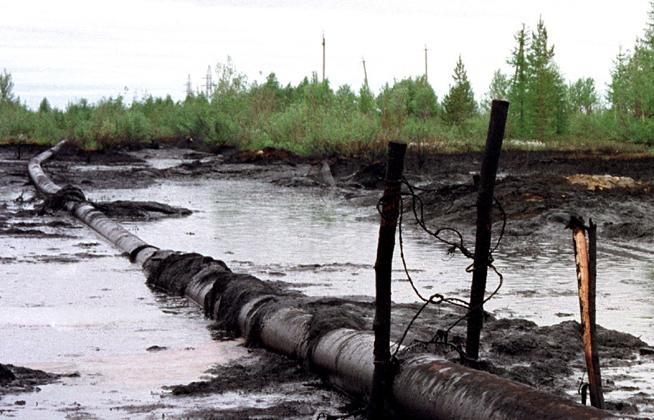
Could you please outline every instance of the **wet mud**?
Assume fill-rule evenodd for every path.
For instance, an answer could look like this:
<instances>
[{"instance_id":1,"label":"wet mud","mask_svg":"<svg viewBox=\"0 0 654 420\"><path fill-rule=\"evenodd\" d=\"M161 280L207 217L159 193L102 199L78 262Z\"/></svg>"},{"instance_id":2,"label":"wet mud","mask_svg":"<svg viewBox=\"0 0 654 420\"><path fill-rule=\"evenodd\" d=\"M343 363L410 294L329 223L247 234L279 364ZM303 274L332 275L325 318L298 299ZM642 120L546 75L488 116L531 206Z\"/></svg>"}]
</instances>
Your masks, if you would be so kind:
<instances>
[{"instance_id":1,"label":"wet mud","mask_svg":"<svg viewBox=\"0 0 654 420\"><path fill-rule=\"evenodd\" d=\"M564 228L571 214L592 217L599 227L600 238L651 241L654 236L654 159L649 157L551 152L513 152L502 154L496 194L507 220L505 244L519 246L538 237L554 237L556 241L569 240ZM90 157L73 151L47 165L46 170L56 182L77 184L94 188L138 188L156 184L159 180L204 178L255 179L295 188L329 188L329 182L320 172L324 160L303 159L281 151L242 152L227 149L212 151L173 151L182 163L166 168L153 168L145 163L153 151L135 157L127 153L98 154ZM579 400L575 395L585 367L580 349L579 324L572 320L544 327L522 319L496 319L488 313L482 337L482 362L479 368L538 388ZM254 349L251 359L216 368L210 372L214 378L170 388L173 395L260 391L274 393L286 388L290 395L318 395L318 400L285 402L280 405L213 411L209 409L188 411L187 416L207 418L280 417L313 417L322 403L333 414L344 414L352 408L334 409L346 405L347 399L335 401L333 392L320 395L320 379L293 360ZM409 183L421 187L416 192L424 206L425 220L435 225L458 226L468 239L472 238L475 215L476 190L473 175L479 169L481 154L467 153L444 156L409 156L406 173ZM226 336L233 336L235 324L234 313L239 303L255 295L274 292L285 298L274 305L301 305L325 316L316 318L316 333L340 326L362 329L371 329L374 304L366 299L315 299L300 295L284 283L262 285L252 277L242 275L235 284L232 308L221 307L218 325ZM442 332L463 316L461 310L444 306L426 308L403 341L409 348L399 354L400 360L413 352L434 352L452 360L459 360L458 347L465 342L465 321L454 327L444 336ZM329 158L327 162L336 184L335 193L347 198L354 206L374 206L378 198L384 171L383 162L354 159ZM600 354L603 368L624 368L649 361L648 344L631 335L598 327ZM23 215L26 219L34 217L30 210L5 209L0 212L0 234L22 236L65 235L73 225L61 225L54 234L33 222L12 223ZM113 217L141 220L162 216L180 216L189 210L176 208L162 210L161 203L131 203L107 205L102 210ZM158 272L155 277L166 283L157 286L181 295L184 285L175 283L182 272L197 274L196 257L166 272ZM624 400L608 400L609 408L625 414L635 414L641 406L654 410L654 396L631 391L633 396ZM3 188L27 192L25 162L0 164L0 174L6 175ZM400 339L419 308L417 304L400 304L393 307L393 339ZM81 172L71 169L72 164L88 162L104 166L96 171ZM628 374L618 380L606 374L607 387L627 387ZM297 270L327 270L331 267L297 266ZM406 197L405 213L413 213L412 198ZM606 181L591 178L585 175L611 175ZM221 261L208 261L221 270L227 268ZM93 253L79 253L78 258L92 258ZM502 213L497 209L494 220L502 220ZM501 227L495 222L496 235Z\"/></svg>"},{"instance_id":2,"label":"wet mud","mask_svg":"<svg viewBox=\"0 0 654 420\"><path fill-rule=\"evenodd\" d=\"M207 409L188 411L185 415L194 418L231 418L235 419L250 418L314 418L321 413L332 415L345 415L359 407L344 396L336 394L325 386L319 376L310 373L297 361L260 349L252 349L247 357L231 363L210 369L207 373L211 375L211 379L170 387L172 395L201 395L211 393L225 393L230 392L276 394L283 393L295 396L296 401L281 401L266 407L247 407L217 410Z\"/></svg>"},{"instance_id":3,"label":"wet mud","mask_svg":"<svg viewBox=\"0 0 654 420\"><path fill-rule=\"evenodd\" d=\"M62 377L60 375L49 373L42 371L19 366L15 366L10 364L0 364L0 399L9 394L13 395L28 392L37 392L40 390L39 386L45 385L55 381ZM20 405L21 400L17 400L15 404ZM0 415L2 415L2 410L0 410Z\"/></svg>"}]
</instances>

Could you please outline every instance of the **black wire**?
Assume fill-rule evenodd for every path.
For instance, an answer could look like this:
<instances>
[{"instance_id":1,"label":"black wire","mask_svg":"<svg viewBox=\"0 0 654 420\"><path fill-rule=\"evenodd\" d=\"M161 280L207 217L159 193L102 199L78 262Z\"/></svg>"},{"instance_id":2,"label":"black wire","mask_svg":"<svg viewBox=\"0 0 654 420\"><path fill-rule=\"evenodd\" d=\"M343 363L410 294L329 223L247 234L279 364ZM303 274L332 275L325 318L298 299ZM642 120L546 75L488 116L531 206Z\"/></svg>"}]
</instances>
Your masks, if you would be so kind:
<instances>
[{"instance_id":1,"label":"black wire","mask_svg":"<svg viewBox=\"0 0 654 420\"><path fill-rule=\"evenodd\" d=\"M424 201L415 191L430 192L438 192L438 190L427 189L411 185L404 177L401 182L410 192L400 193L398 227L400 254L405 274L415 294L423 303L406 327L396 347L391 359L396 359L404 341L416 320L430 304L438 305L444 303L467 309L466 313L449 326L446 330L439 330L428 343L439 343L451 346L460 353L461 357L465 358L465 353L460 347L448 342L447 338L451 330L475 311L481 308L498 293L503 285L504 277L493 264L493 254L499 247L504 237L507 223L507 215L500 201L495 196L493 199L501 214L502 226L495 245L489 252L487 258L487 265L498 277L498 286L481 304L471 308L466 300L458 298L446 297L439 293L434 294L427 298L422 295L416 286L412 277L406 261L403 238L404 204L403 196L411 196L411 209L417 224L425 232L439 241L449 246L451 252L458 250L467 258L474 259L474 254L465 246L463 235L457 229L450 227L442 227L436 230L431 230L425 222L424 209ZM382 206L390 197L383 196L377 203L377 210L383 218ZM458 239L457 241L448 240L440 235L445 232L453 233ZM474 263L466 267L466 272L474 271ZM415 342L426 343L419 340ZM405 350L413 346L409 345Z\"/></svg>"}]
</instances>

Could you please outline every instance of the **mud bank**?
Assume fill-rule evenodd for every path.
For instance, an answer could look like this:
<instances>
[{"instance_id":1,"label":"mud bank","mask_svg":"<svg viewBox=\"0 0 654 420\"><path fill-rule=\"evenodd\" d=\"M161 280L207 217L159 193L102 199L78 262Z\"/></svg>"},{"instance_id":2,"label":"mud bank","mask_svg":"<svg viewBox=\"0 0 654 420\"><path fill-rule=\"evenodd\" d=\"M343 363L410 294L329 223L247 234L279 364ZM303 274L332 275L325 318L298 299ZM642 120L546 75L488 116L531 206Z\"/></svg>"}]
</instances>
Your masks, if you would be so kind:
<instances>
[{"instance_id":1,"label":"mud bank","mask_svg":"<svg viewBox=\"0 0 654 420\"><path fill-rule=\"evenodd\" d=\"M263 350L253 348L247 357L223 366L218 366L207 371L211 379L171 387L170 391L174 396L191 395L222 394L231 392L246 393L261 393L271 395L285 394L293 397L294 402L279 398L277 402L265 407L245 407L218 410L209 408L190 410L184 415L193 418L312 418L321 413L337 416L347 414L360 407L353 404L344 396L335 393L324 385L319 377L311 374L297 361Z\"/></svg>"},{"instance_id":2,"label":"mud bank","mask_svg":"<svg viewBox=\"0 0 654 420\"><path fill-rule=\"evenodd\" d=\"M61 375L53 374L38 370L31 369L24 367L7 364L0 364L0 400L4 395L11 394L16 394L26 392L39 392L38 386L50 383L61 377ZM15 403L20 406L20 400Z\"/></svg>"}]
</instances>

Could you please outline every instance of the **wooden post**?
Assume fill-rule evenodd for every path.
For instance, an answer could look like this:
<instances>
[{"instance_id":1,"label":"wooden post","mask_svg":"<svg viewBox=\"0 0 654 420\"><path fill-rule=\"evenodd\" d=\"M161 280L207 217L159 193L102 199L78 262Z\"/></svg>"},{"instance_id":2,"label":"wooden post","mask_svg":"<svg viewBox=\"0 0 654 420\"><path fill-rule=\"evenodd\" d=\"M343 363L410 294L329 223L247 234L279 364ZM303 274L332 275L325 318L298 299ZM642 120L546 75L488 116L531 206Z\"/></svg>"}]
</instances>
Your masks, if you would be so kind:
<instances>
[{"instance_id":1,"label":"wooden post","mask_svg":"<svg viewBox=\"0 0 654 420\"><path fill-rule=\"evenodd\" d=\"M482 162L477 203L477 217L473 275L469 305L470 311L467 323L466 351L468 358L477 359L479 354L480 333L483 326L483 304L485 293L490 246L491 242L492 212L496 176L508 111L509 103L505 101L493 100L491 110L490 120L484 157Z\"/></svg>"},{"instance_id":2,"label":"wooden post","mask_svg":"<svg viewBox=\"0 0 654 420\"><path fill-rule=\"evenodd\" d=\"M367 88L368 86L368 78L366 64L365 58L362 58L363 69L364 73L364 84Z\"/></svg>"},{"instance_id":3,"label":"wooden post","mask_svg":"<svg viewBox=\"0 0 654 420\"><path fill-rule=\"evenodd\" d=\"M588 230L584 225L583 220L573 217L570 221L569 226L573 231L573 237L581 318L581 329L583 350L588 374L591 406L602 409L604 404L598 351L595 340L596 334L596 306L595 302L596 292L596 226L590 219ZM588 246L586 240L586 232L588 232Z\"/></svg>"},{"instance_id":4,"label":"wooden post","mask_svg":"<svg viewBox=\"0 0 654 420\"><path fill-rule=\"evenodd\" d=\"M375 334L374 345L374 364L373 379L368 414L368 419L378 419L383 416L384 402L390 390L389 376L390 344L391 288L392 259L394 250L396 227L400 209L401 181L407 144L398 142L389 142L388 159L381 210L381 217L375 269L376 279L376 291L375 312L373 328Z\"/></svg>"}]
</instances>

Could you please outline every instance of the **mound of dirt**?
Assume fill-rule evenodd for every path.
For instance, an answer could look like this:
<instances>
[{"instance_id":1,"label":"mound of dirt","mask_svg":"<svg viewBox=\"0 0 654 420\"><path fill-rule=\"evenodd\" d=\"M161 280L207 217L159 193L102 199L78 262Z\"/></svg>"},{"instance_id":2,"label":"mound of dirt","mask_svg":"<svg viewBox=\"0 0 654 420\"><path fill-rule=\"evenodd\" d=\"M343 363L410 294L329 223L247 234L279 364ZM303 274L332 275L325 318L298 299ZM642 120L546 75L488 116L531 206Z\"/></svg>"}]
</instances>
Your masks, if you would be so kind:
<instances>
[{"instance_id":1,"label":"mound of dirt","mask_svg":"<svg viewBox=\"0 0 654 420\"><path fill-rule=\"evenodd\" d=\"M120 201L102 202L95 202L94 205L97 209L103 212L106 216L116 218L125 218L139 220L147 220L159 218L167 216L186 216L192 214L191 210L180 207L175 207L152 201L130 201L118 200Z\"/></svg>"}]
</instances>

